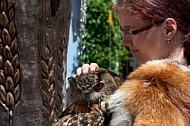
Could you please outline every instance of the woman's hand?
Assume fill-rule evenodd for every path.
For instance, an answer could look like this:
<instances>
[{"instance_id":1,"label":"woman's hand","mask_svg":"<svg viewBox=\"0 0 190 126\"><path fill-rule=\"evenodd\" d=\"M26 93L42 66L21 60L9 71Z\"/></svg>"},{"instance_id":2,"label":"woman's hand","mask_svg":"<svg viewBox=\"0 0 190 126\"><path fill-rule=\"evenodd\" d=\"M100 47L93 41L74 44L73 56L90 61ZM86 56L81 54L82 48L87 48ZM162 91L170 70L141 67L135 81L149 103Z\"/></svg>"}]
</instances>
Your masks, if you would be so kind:
<instances>
[{"instance_id":1,"label":"woman's hand","mask_svg":"<svg viewBox=\"0 0 190 126\"><path fill-rule=\"evenodd\" d=\"M76 75L74 75L74 77L79 76L82 74L86 74L90 71L94 71L100 68L99 67L96 63L91 63L90 65L88 64L83 64L82 67L77 68Z\"/></svg>"}]
</instances>

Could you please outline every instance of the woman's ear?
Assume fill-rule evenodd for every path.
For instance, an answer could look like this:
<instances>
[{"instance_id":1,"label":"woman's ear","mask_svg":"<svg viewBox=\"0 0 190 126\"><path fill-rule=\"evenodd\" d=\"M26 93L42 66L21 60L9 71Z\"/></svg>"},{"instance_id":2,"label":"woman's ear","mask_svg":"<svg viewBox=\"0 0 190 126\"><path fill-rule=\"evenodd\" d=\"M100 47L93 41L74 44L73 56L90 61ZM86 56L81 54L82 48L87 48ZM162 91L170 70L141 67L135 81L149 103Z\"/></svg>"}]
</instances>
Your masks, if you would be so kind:
<instances>
[{"instance_id":1,"label":"woman's ear","mask_svg":"<svg viewBox=\"0 0 190 126\"><path fill-rule=\"evenodd\" d=\"M165 34L168 38L172 38L173 36L177 31L177 24L175 20L176 19L171 18L168 18L164 21L163 25L165 30Z\"/></svg>"}]
</instances>

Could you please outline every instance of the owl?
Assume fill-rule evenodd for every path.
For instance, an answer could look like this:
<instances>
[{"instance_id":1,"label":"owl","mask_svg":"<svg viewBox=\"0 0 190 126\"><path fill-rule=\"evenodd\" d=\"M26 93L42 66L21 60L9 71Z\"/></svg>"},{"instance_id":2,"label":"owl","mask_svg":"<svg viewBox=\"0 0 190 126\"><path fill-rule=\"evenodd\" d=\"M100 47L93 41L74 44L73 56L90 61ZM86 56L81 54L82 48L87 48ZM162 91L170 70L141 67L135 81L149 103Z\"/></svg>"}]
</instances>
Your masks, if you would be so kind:
<instances>
[{"instance_id":1,"label":"owl","mask_svg":"<svg viewBox=\"0 0 190 126\"><path fill-rule=\"evenodd\" d=\"M108 112L110 116L111 120L109 124L111 126L190 126L190 69L187 67L176 61L165 59L163 60L159 60L149 61L143 65L139 67L131 73L129 75L125 81L118 89L110 98L110 102L108 106Z\"/></svg>"},{"instance_id":2,"label":"owl","mask_svg":"<svg viewBox=\"0 0 190 126\"><path fill-rule=\"evenodd\" d=\"M57 120L53 126L104 126L107 121L106 122L107 115L106 110L109 103L108 100L111 94L117 89L121 82L121 80L119 76L114 73L103 68L101 68L94 72L90 72L89 74L82 75L75 78L74 77L70 77L68 78L70 85L70 93L71 91L70 98L70 102L67 108L58 116Z\"/></svg>"}]
</instances>

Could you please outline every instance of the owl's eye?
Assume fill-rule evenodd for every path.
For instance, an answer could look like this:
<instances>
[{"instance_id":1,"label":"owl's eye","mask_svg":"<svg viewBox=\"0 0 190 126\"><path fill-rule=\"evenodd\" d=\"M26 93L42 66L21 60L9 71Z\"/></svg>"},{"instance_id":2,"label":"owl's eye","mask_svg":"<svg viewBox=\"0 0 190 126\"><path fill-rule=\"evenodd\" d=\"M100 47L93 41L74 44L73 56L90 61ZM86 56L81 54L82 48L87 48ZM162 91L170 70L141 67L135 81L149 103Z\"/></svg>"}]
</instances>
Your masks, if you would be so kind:
<instances>
[{"instance_id":1,"label":"owl's eye","mask_svg":"<svg viewBox=\"0 0 190 126\"><path fill-rule=\"evenodd\" d=\"M101 82L98 83L98 84L94 86L94 90L97 91L101 90L103 88L104 84Z\"/></svg>"}]
</instances>

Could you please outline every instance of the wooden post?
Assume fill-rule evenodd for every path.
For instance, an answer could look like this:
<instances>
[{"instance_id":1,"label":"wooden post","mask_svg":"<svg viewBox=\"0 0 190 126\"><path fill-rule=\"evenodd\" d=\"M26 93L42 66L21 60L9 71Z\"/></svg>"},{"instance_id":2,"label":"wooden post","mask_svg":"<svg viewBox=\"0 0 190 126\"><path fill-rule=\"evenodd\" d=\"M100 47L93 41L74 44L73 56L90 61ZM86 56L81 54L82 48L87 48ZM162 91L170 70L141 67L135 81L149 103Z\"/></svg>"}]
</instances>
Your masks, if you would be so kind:
<instances>
[{"instance_id":1,"label":"wooden post","mask_svg":"<svg viewBox=\"0 0 190 126\"><path fill-rule=\"evenodd\" d=\"M66 62L66 58L70 20L71 6L71 0L0 0L0 126L46 126L50 125L57 115L61 112L65 105L65 84Z\"/></svg>"}]
</instances>

